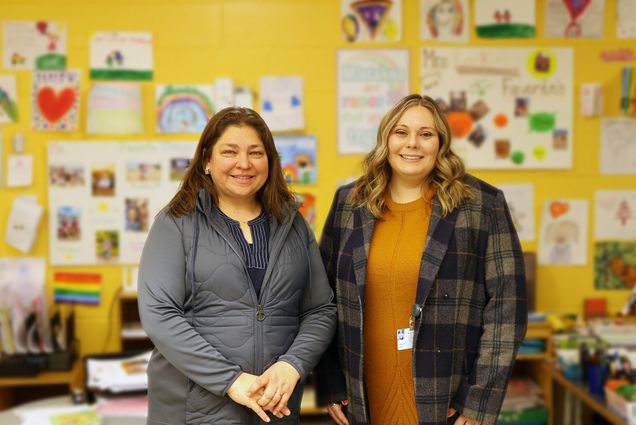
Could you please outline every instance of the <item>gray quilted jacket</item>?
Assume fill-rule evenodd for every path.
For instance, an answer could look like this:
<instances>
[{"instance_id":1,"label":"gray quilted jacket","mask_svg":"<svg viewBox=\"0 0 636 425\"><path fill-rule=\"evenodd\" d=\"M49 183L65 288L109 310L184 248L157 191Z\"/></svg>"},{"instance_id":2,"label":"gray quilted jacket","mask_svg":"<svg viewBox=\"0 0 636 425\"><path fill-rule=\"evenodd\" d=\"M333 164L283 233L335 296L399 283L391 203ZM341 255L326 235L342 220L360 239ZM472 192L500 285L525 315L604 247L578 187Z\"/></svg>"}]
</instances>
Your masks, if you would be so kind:
<instances>
[{"instance_id":1,"label":"gray quilted jacket","mask_svg":"<svg viewBox=\"0 0 636 425\"><path fill-rule=\"evenodd\" d=\"M239 247L219 216L213 213L212 200L207 192L201 190L196 210L189 216L174 218L163 211L156 217L143 250L138 278L140 315L143 326L155 346L148 369L149 389L148 424L252 424L263 423L254 413L232 401L225 393L242 371L258 375L277 360L288 362L299 371L301 378L288 404L293 414L281 420L270 415L272 423L297 424L302 391L302 383L329 344L335 331L336 313L333 297L313 234L297 211L279 223L274 218L270 219L270 257L259 299L252 285Z\"/></svg>"}]
</instances>

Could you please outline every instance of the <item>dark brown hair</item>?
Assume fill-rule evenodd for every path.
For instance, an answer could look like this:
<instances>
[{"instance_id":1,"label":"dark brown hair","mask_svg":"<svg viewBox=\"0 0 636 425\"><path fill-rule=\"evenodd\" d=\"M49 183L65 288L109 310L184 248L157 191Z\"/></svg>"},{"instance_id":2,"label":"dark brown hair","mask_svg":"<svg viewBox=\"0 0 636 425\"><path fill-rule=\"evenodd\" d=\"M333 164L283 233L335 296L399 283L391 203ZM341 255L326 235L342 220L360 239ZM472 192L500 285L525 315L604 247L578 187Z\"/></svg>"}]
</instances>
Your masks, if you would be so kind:
<instances>
[{"instance_id":1,"label":"dark brown hair","mask_svg":"<svg viewBox=\"0 0 636 425\"><path fill-rule=\"evenodd\" d=\"M263 144L268 160L268 178L257 194L258 199L267 213L279 220L282 216L295 202L293 195L287 186L283 175L279 156L275 147L273 137L267 125L258 113L250 109L241 107L228 107L215 114L207 124L201 135L192 160L183 178L178 192L168 204L168 211L170 215L177 217L190 214L195 208L199 190L204 189L210 193L215 201L218 202L217 192L212 178L205 174L205 168L210 159L213 147L228 127L233 126L249 126L257 132Z\"/></svg>"}]
</instances>

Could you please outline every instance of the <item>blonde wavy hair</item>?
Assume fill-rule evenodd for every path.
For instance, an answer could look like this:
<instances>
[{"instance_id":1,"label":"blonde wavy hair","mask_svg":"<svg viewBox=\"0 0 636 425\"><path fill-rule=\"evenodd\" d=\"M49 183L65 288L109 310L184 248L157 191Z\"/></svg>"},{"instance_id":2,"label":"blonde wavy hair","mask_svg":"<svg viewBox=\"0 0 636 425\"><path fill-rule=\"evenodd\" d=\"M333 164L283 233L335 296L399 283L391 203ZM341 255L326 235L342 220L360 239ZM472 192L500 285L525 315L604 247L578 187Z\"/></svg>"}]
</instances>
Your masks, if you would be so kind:
<instances>
[{"instance_id":1,"label":"blonde wavy hair","mask_svg":"<svg viewBox=\"0 0 636 425\"><path fill-rule=\"evenodd\" d=\"M416 106L423 106L432 113L439 140L439 149L434 167L423 185L434 184L436 193L442 208L442 214L445 216L458 206L465 199L473 196L470 187L462 180L466 174L465 167L462 161L451 149L451 130L444 114L432 98L416 94L412 94L401 99L382 119L377 132L377 138L375 146L363 161L363 176L358 179L348 199L356 206L364 206L371 212L374 217L379 218L386 209L385 196L392 174L392 170L388 160L388 139L395 126L406 110Z\"/></svg>"}]
</instances>

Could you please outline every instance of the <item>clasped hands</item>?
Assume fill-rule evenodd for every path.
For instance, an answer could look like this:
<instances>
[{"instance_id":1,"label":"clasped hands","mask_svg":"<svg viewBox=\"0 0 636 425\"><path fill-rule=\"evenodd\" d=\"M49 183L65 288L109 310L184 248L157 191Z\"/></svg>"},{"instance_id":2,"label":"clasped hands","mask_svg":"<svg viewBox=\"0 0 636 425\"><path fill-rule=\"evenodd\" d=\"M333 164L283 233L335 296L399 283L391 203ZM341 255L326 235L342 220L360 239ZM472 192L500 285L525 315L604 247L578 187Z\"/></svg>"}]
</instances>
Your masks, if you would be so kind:
<instances>
[{"instance_id":1,"label":"clasped hands","mask_svg":"<svg viewBox=\"0 0 636 425\"><path fill-rule=\"evenodd\" d=\"M290 364L282 361L278 361L266 370L262 375L258 376L243 372L228 389L227 394L232 400L251 409L265 422L271 421L266 412L269 411L278 418L291 415L291 411L286 405L297 383L300 379L300 373Z\"/></svg>"}]
</instances>

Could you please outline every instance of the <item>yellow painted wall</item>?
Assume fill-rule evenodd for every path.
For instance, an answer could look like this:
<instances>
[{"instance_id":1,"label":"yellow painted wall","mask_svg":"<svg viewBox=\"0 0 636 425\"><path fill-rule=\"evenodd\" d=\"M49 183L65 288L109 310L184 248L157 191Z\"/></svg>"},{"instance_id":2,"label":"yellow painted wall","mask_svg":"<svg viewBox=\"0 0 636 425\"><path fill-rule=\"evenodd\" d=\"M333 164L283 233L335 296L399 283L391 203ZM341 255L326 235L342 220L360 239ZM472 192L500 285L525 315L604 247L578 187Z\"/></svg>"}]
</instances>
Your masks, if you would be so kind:
<instances>
[{"instance_id":1,"label":"yellow painted wall","mask_svg":"<svg viewBox=\"0 0 636 425\"><path fill-rule=\"evenodd\" d=\"M145 134L127 140L174 139L154 133L154 83L210 83L216 78L230 76L237 85L247 85L258 91L259 77L266 75L299 75L304 77L306 133L318 136L319 184L295 189L312 191L317 197L318 233L327 214L337 180L358 174L362 156L339 156L336 152L336 50L347 47L407 47L411 54L411 90L418 91L419 50L424 44L419 39L419 0L403 0L404 25L403 42L396 44L352 46L344 42L340 32L340 0L0 0L0 19L66 21L68 32L68 68L82 70L81 131L70 133L38 133L30 131L31 72L17 72L20 122L1 127L4 138L3 165L10 151L13 135L19 132L26 136L26 150L35 156L35 184L27 189L0 189L0 226L5 226L10 204L18 194L36 194L40 204L47 206L46 143L52 140L101 140L84 133L87 92L90 84L88 73L89 40L94 31L151 31L154 37L154 82L142 83L145 109ZM542 203L546 200L558 198L587 199L590 203L589 234L593 236L593 193L600 189L636 189L636 177L601 176L599 172L599 118L578 117L578 90L581 83L600 82L606 89L606 116L617 116L621 63L603 63L599 52L624 48L636 50L636 40L617 40L615 36L615 1L605 1L605 38L597 40L550 40L542 38L545 0L537 0L537 38L528 40L479 40L473 33L470 46L570 46L574 48L574 112L574 167L565 171L479 171L474 174L494 184L531 182L535 184L535 226L538 230ZM587 266L543 266L538 269L537 308L543 311L581 313L583 298L591 296L608 296L610 312L617 312L627 298L627 291L595 291L593 284L593 242L589 240ZM97 307L75 307L82 353L119 349L118 305L110 306L121 283L122 268L118 266L73 267L77 271L97 271L103 274L104 283L101 306ZM48 256L48 220L45 212L32 255ZM23 255L2 242L0 248L0 257ZM64 269L49 267L47 287L50 293L53 271ZM538 243L524 244L524 249L536 251ZM110 342L105 345L107 329L112 320Z\"/></svg>"}]
</instances>

